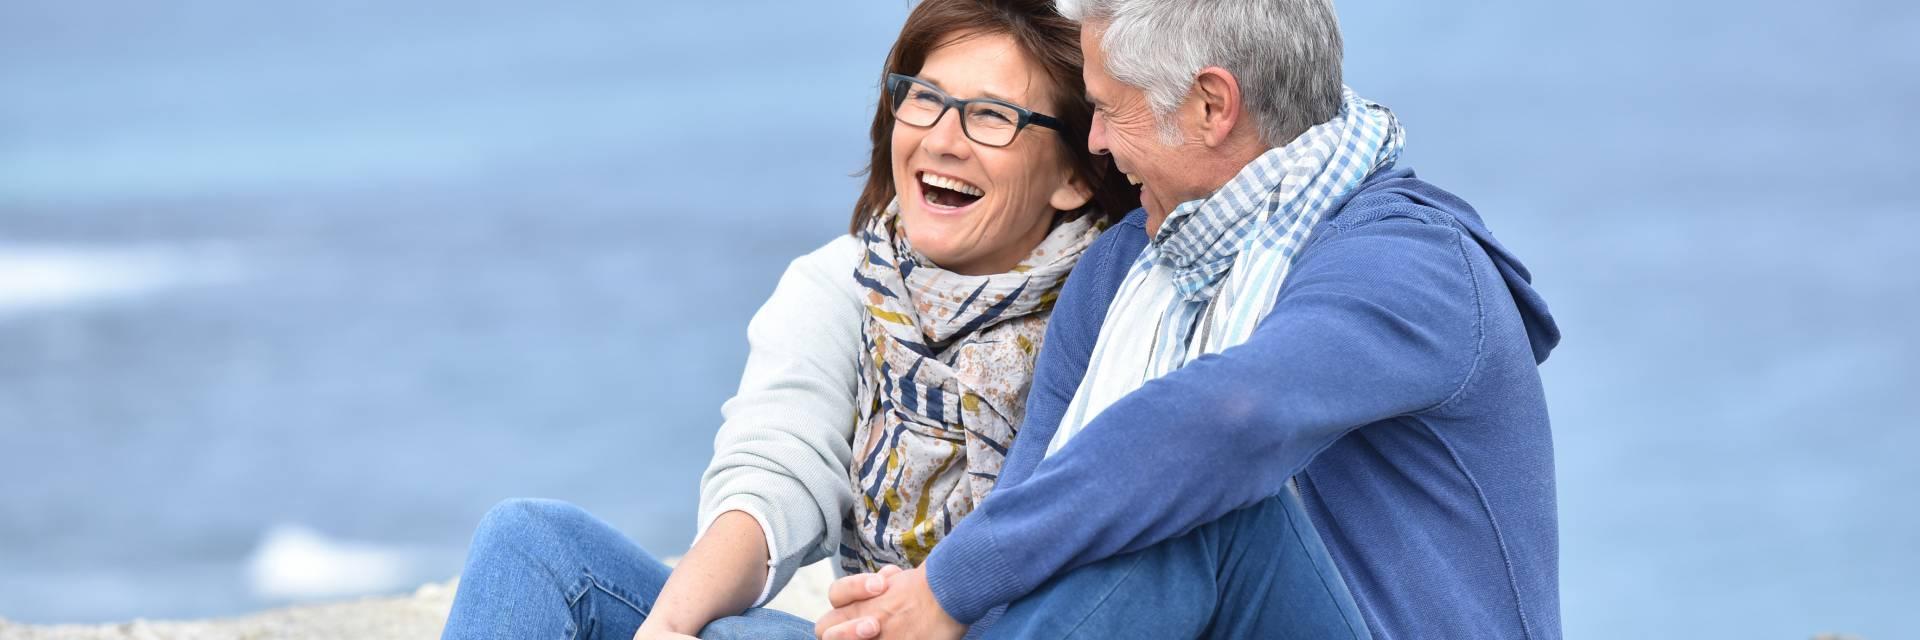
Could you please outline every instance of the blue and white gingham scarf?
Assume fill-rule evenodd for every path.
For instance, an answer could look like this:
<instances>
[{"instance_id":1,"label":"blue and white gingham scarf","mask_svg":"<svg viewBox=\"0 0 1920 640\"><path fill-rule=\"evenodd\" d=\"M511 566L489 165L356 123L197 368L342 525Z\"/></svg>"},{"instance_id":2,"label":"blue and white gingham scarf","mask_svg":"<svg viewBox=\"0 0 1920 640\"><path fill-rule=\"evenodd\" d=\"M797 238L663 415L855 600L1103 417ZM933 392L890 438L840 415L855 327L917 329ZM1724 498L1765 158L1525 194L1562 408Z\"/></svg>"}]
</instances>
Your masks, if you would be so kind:
<instances>
[{"instance_id":1,"label":"blue and white gingham scarf","mask_svg":"<svg viewBox=\"0 0 1920 640\"><path fill-rule=\"evenodd\" d=\"M1243 343L1272 307L1298 250L1324 215L1341 207L1371 174L1393 166L1403 146L1404 133L1391 111L1348 90L1337 116L1310 129L1285 146L1266 151L1210 197L1178 205L1134 263L1111 304L1084 377L1046 451L1050 457L1105 408L1147 382L1179 368L1195 358Z\"/></svg>"}]
</instances>

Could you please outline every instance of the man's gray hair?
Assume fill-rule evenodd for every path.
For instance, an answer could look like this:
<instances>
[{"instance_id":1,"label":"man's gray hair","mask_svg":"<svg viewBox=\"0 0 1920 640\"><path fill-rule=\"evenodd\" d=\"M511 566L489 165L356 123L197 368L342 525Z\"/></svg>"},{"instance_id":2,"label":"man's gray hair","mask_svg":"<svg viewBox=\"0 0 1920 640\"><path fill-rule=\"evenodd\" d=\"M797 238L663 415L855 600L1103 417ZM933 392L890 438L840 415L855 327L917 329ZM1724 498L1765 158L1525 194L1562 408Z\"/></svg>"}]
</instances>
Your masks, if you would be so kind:
<instances>
[{"instance_id":1,"label":"man's gray hair","mask_svg":"<svg viewBox=\"0 0 1920 640\"><path fill-rule=\"evenodd\" d=\"M1055 0L1058 12L1090 29L1105 29L1101 45L1109 73L1118 81L1143 90L1164 134L1175 134L1169 115L1184 100L1201 68L1217 66L1229 71L1238 81L1244 104L1266 143L1280 147L1313 126L1335 117L1342 102L1342 42L1331 0Z\"/></svg>"}]
</instances>

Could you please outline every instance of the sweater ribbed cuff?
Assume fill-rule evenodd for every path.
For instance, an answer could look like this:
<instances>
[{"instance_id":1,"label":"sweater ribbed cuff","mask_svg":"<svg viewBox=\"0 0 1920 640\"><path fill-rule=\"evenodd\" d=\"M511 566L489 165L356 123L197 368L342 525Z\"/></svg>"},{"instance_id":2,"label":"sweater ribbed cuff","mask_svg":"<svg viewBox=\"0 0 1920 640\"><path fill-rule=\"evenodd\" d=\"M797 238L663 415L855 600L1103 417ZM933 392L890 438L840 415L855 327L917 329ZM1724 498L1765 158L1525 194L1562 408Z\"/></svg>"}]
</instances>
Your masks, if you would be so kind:
<instances>
[{"instance_id":1,"label":"sweater ribbed cuff","mask_svg":"<svg viewBox=\"0 0 1920 640\"><path fill-rule=\"evenodd\" d=\"M963 624L973 624L995 607L1009 602L1026 592L1019 580L1006 566L999 544L992 534L991 522L985 511L974 511L964 523L937 544L924 564L927 582L936 599L948 614Z\"/></svg>"}]
</instances>

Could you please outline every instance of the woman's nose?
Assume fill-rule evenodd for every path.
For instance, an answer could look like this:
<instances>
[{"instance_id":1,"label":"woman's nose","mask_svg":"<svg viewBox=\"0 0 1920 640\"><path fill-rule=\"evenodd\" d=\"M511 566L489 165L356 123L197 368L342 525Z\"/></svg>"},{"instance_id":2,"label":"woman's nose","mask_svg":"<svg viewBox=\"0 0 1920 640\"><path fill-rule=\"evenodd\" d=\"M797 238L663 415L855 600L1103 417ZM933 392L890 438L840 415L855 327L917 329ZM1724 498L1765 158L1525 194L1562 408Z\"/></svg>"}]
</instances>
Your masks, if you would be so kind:
<instances>
[{"instance_id":1,"label":"woman's nose","mask_svg":"<svg viewBox=\"0 0 1920 640\"><path fill-rule=\"evenodd\" d=\"M942 115L929 130L922 144L929 152L965 158L970 152L970 144L963 131L961 120L964 114L958 109L953 109Z\"/></svg>"}]
</instances>

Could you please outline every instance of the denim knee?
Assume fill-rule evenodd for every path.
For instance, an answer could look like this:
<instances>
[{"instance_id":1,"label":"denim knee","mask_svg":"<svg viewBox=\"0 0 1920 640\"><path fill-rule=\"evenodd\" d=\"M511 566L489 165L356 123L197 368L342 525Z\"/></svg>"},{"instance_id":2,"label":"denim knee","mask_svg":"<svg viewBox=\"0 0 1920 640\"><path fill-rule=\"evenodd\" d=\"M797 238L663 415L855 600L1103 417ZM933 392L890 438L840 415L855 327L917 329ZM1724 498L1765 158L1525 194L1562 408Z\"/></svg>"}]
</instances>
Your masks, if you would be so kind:
<instances>
[{"instance_id":1,"label":"denim knee","mask_svg":"<svg viewBox=\"0 0 1920 640\"><path fill-rule=\"evenodd\" d=\"M480 526L481 530L515 530L564 528L567 524L592 517L587 512L575 505L564 501L547 499L514 498L501 501L491 508L483 518Z\"/></svg>"},{"instance_id":2,"label":"denim knee","mask_svg":"<svg viewBox=\"0 0 1920 640\"><path fill-rule=\"evenodd\" d=\"M547 557L549 552L563 548L569 536L565 532L578 529L581 523L591 519L591 515L574 504L556 500L515 498L502 501L489 510L478 525L469 553L498 557L502 555L537 558L544 564L550 564L556 559Z\"/></svg>"}]
</instances>

